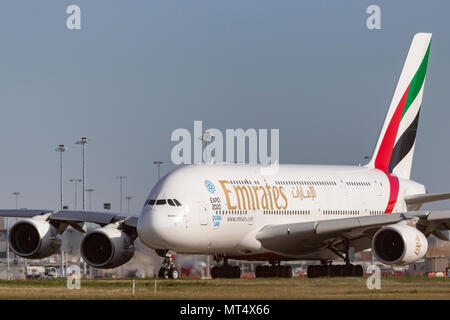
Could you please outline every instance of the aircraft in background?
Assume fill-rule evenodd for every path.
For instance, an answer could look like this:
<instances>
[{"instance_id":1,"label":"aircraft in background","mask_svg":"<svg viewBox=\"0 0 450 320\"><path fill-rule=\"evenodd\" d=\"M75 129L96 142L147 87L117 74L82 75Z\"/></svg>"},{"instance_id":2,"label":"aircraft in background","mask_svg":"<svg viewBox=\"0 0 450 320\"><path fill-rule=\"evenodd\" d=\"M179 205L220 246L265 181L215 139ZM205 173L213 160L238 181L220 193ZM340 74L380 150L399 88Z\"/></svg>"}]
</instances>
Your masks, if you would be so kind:
<instances>
[{"instance_id":1,"label":"aircraft in background","mask_svg":"<svg viewBox=\"0 0 450 320\"><path fill-rule=\"evenodd\" d=\"M69 225L81 232L85 232L84 223L89 222L99 225L97 229L87 232L81 244L82 258L94 268L115 268L130 260L134 253L134 241L138 238L165 259L158 276L168 278L179 278L179 271L175 268L173 258L176 253L203 254L213 255L218 264L211 269L212 277L240 277L240 268L229 266L228 259L267 261L269 265L256 267L256 277L292 277L292 269L280 262L298 260L319 260L322 264L309 266L307 272L309 277L324 276L363 276L362 267L350 263L351 253L371 248L378 261L388 265L402 265L412 263L424 257L428 247L427 238L431 233L440 239L448 240L442 231L450 229L450 211L418 211L423 203L450 198L450 193L428 194L424 185L410 179L416 136L432 34L418 33L414 37L371 159L367 165L360 166L288 165L264 166L260 165L214 164L191 165L176 169L162 178L151 191L139 216L90 211L14 210L0 210L0 216L25 217L11 228L9 241L12 249L19 256L31 259L43 258L58 252L61 244L61 235ZM332 261L341 258L346 262L342 265L333 265Z\"/></svg>"}]
</instances>

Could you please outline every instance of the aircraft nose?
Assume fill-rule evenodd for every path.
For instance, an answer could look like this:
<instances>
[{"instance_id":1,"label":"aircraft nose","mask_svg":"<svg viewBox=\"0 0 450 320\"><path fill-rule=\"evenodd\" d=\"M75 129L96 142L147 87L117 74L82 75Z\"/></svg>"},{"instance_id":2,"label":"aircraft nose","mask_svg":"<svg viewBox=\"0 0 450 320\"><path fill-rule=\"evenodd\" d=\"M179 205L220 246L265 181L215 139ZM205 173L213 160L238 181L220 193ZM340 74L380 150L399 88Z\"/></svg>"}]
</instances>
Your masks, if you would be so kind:
<instances>
[{"instance_id":1,"label":"aircraft nose","mask_svg":"<svg viewBox=\"0 0 450 320\"><path fill-rule=\"evenodd\" d=\"M160 214L149 209L142 212L138 220L137 228L137 232L140 239L143 243L152 248L157 249L169 249L168 244L164 240L164 235L169 231L168 228L166 219Z\"/></svg>"}]
</instances>

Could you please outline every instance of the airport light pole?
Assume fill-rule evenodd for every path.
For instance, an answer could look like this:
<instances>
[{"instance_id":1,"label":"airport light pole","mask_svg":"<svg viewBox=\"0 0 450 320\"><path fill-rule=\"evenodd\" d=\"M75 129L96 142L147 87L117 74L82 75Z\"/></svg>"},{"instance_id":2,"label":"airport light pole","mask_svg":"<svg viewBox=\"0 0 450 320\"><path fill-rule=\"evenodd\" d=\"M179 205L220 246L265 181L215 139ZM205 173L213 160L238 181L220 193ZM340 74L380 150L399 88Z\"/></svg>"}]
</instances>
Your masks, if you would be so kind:
<instances>
[{"instance_id":1,"label":"airport light pole","mask_svg":"<svg viewBox=\"0 0 450 320\"><path fill-rule=\"evenodd\" d=\"M20 194L20 192L13 192L13 194L15 197L15 208L18 209L18 197Z\"/></svg>"},{"instance_id":2,"label":"airport light pole","mask_svg":"<svg viewBox=\"0 0 450 320\"><path fill-rule=\"evenodd\" d=\"M160 179L160 165L164 163L163 161L154 161L153 163L157 165L158 175L158 182Z\"/></svg>"},{"instance_id":3,"label":"airport light pole","mask_svg":"<svg viewBox=\"0 0 450 320\"><path fill-rule=\"evenodd\" d=\"M77 186L78 182L82 182L82 179L76 178L72 178L74 179L70 179L69 182L73 182L74 183L75 191L74 205L74 209L77 210Z\"/></svg>"},{"instance_id":4,"label":"airport light pole","mask_svg":"<svg viewBox=\"0 0 450 320\"><path fill-rule=\"evenodd\" d=\"M82 137L82 138L74 143L74 144L81 145L82 147L82 172L83 170L82 177L83 186L82 188L83 204L82 209L85 210L86 208L86 199L85 195L86 179L85 158L86 149L85 146L87 143L91 141L85 137Z\"/></svg>"},{"instance_id":5,"label":"airport light pole","mask_svg":"<svg viewBox=\"0 0 450 320\"><path fill-rule=\"evenodd\" d=\"M61 144L54 150L60 153L60 210L64 209L63 208L63 153L68 149L62 144Z\"/></svg>"},{"instance_id":6,"label":"airport light pole","mask_svg":"<svg viewBox=\"0 0 450 320\"><path fill-rule=\"evenodd\" d=\"M20 194L20 192L13 192L13 194L15 197L15 208L17 209L19 208L18 203L18 198ZM16 218L12 221L17 222L17 218Z\"/></svg>"},{"instance_id":7,"label":"airport light pole","mask_svg":"<svg viewBox=\"0 0 450 320\"><path fill-rule=\"evenodd\" d=\"M124 198L127 200L127 204L128 214L130 211L130 202L132 198L131 196L128 196Z\"/></svg>"},{"instance_id":8,"label":"airport light pole","mask_svg":"<svg viewBox=\"0 0 450 320\"><path fill-rule=\"evenodd\" d=\"M55 151L60 153L60 210L63 210L63 154L66 150L66 147L62 144L60 144L55 150ZM63 265L64 257L64 251L62 250L60 251L61 259L61 274L64 275L64 269Z\"/></svg>"},{"instance_id":9,"label":"airport light pole","mask_svg":"<svg viewBox=\"0 0 450 320\"><path fill-rule=\"evenodd\" d=\"M92 140L85 138L87 137L82 137L81 139L76 141L74 144L81 145L82 147L82 199L83 197L82 209L85 210L86 208L86 194L85 190L86 184L86 177L85 160L86 148L86 144ZM84 260L84 271L86 268L86 263ZM90 265L90 275L92 272L92 268Z\"/></svg>"},{"instance_id":10,"label":"airport light pole","mask_svg":"<svg viewBox=\"0 0 450 320\"><path fill-rule=\"evenodd\" d=\"M126 176L116 176L116 178L120 180L120 212L122 212L123 206L123 180L127 178Z\"/></svg>"},{"instance_id":11,"label":"airport light pole","mask_svg":"<svg viewBox=\"0 0 450 320\"><path fill-rule=\"evenodd\" d=\"M94 192L94 189L90 188L85 190L87 191L85 192L88 192L89 200L89 210L91 210L91 193Z\"/></svg>"}]
</instances>

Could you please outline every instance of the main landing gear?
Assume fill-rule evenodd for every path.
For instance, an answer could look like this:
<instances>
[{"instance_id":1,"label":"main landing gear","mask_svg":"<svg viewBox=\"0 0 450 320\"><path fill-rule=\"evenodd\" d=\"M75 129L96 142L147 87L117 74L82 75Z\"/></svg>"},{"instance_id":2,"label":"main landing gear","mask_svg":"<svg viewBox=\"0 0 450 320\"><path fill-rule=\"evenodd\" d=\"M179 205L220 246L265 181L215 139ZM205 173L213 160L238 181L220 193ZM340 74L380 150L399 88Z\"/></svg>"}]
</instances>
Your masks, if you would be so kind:
<instances>
[{"instance_id":1,"label":"main landing gear","mask_svg":"<svg viewBox=\"0 0 450 320\"><path fill-rule=\"evenodd\" d=\"M223 259L223 265L219 265L212 267L211 272L211 277L214 278L240 278L241 271L239 267L240 266L231 266L228 264L228 260L225 256ZM218 263L220 259L221 258L216 257L214 258Z\"/></svg>"},{"instance_id":2,"label":"main landing gear","mask_svg":"<svg viewBox=\"0 0 450 320\"><path fill-rule=\"evenodd\" d=\"M170 251L166 251L166 252L162 254L159 252L157 252L159 255L164 257L163 265L160 269L158 275L159 278L170 279L176 279L180 278L180 274L179 270L175 267L173 258L174 259L175 255L171 252Z\"/></svg>"},{"instance_id":3,"label":"main landing gear","mask_svg":"<svg viewBox=\"0 0 450 320\"><path fill-rule=\"evenodd\" d=\"M266 265L262 266L257 266L255 269L255 277L259 278L266 277L274 277L291 278L292 276L292 267L290 266L283 266L276 262L272 262L270 266Z\"/></svg>"},{"instance_id":4,"label":"main landing gear","mask_svg":"<svg viewBox=\"0 0 450 320\"><path fill-rule=\"evenodd\" d=\"M321 277L363 277L363 269L361 265L354 265L350 264L340 265L325 264L327 263L319 265L312 265L308 266L307 270L307 274L308 278Z\"/></svg>"},{"instance_id":5,"label":"main landing gear","mask_svg":"<svg viewBox=\"0 0 450 320\"><path fill-rule=\"evenodd\" d=\"M321 277L363 277L363 269L361 265L354 265L350 263L349 252L349 243L347 239L344 240L345 249L343 253L340 252L335 248L330 245L328 248L334 253L340 257L345 260L345 265L332 265L331 261L321 260L321 265L312 265L308 266L307 270L307 274L308 278Z\"/></svg>"}]
</instances>

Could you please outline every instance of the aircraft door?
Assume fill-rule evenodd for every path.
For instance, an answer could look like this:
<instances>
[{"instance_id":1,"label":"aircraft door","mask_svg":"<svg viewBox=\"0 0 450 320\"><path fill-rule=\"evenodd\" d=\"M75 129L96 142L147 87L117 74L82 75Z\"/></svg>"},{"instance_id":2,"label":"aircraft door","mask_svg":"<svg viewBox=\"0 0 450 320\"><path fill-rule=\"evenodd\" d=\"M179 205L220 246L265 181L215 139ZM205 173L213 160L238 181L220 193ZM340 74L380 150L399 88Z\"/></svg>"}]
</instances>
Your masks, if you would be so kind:
<instances>
[{"instance_id":1,"label":"aircraft door","mask_svg":"<svg viewBox=\"0 0 450 320\"><path fill-rule=\"evenodd\" d=\"M375 193L379 196L382 196L382 187L381 182L380 182L376 180L373 181L373 186L375 190L374 189Z\"/></svg>"},{"instance_id":2,"label":"aircraft door","mask_svg":"<svg viewBox=\"0 0 450 320\"><path fill-rule=\"evenodd\" d=\"M253 225L254 224L255 214L255 210L251 209L247 211L248 213L248 223L249 225Z\"/></svg>"},{"instance_id":3,"label":"aircraft door","mask_svg":"<svg viewBox=\"0 0 450 320\"><path fill-rule=\"evenodd\" d=\"M208 224L208 212L207 207L205 202L201 201L199 203L199 209L200 225L205 226L209 225Z\"/></svg>"},{"instance_id":4,"label":"aircraft door","mask_svg":"<svg viewBox=\"0 0 450 320\"><path fill-rule=\"evenodd\" d=\"M343 196L348 196L348 189L346 184L344 180L340 175L335 173L333 175L336 181Z\"/></svg>"}]
</instances>

